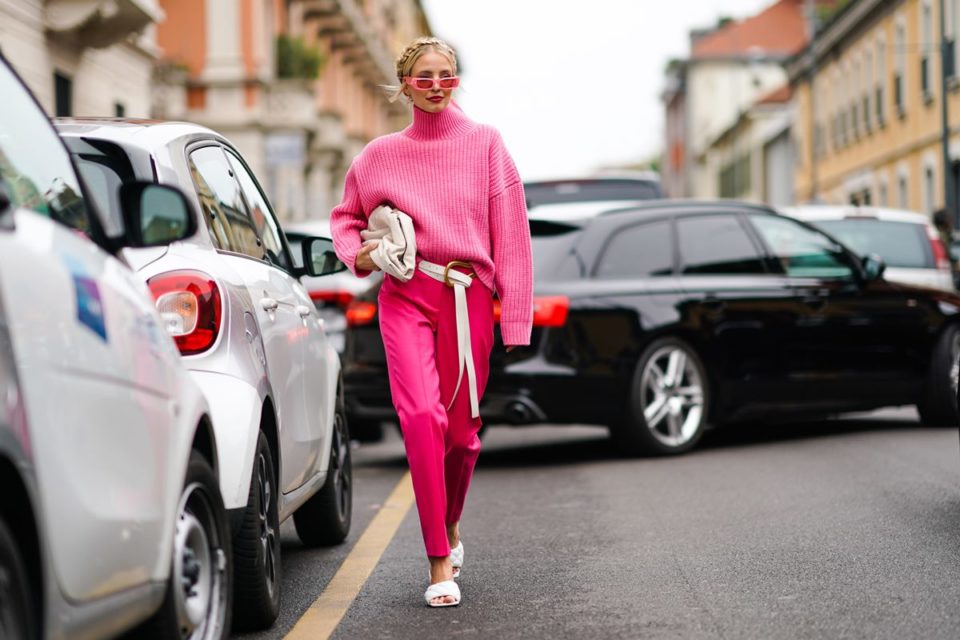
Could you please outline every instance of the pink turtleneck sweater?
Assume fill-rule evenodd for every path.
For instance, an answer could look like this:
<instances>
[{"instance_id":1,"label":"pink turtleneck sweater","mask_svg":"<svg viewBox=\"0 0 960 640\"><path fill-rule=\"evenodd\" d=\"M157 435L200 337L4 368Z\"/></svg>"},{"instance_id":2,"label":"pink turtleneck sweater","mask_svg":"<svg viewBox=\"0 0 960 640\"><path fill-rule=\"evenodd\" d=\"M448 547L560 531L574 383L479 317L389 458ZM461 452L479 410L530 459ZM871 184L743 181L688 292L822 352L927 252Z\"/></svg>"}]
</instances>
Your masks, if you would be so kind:
<instances>
[{"instance_id":1,"label":"pink turtleneck sweater","mask_svg":"<svg viewBox=\"0 0 960 640\"><path fill-rule=\"evenodd\" d=\"M496 129L470 120L454 102L441 112L431 113L415 108L413 122L407 129L372 140L354 160L346 176L343 201L331 211L330 225L337 256L359 277L370 273L356 270L355 261L361 246L360 230L366 228L368 215L381 204L389 204L407 213L413 220L419 257L441 265L456 260L471 262L479 280L499 296L501 303L501 334L505 345L529 345L532 321L532 265L530 236L524 192L519 174Z\"/></svg>"}]
</instances>

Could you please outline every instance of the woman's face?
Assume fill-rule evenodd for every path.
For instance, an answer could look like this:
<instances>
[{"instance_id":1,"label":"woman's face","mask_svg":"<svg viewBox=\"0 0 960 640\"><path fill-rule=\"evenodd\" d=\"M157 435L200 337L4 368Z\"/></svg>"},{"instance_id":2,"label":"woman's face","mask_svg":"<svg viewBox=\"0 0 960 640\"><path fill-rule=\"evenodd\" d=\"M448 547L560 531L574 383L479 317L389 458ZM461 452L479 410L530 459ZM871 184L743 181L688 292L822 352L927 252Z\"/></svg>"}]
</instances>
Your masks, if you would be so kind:
<instances>
[{"instance_id":1,"label":"woman's face","mask_svg":"<svg viewBox=\"0 0 960 640\"><path fill-rule=\"evenodd\" d=\"M441 89L435 82L433 88L428 90L419 90L405 83L403 90L404 94L411 98L415 106L427 112L436 113L442 111L450 103L453 89ZM451 77L455 75L452 63L446 56L431 49L423 53L414 64L410 74L411 77L438 78Z\"/></svg>"}]
</instances>

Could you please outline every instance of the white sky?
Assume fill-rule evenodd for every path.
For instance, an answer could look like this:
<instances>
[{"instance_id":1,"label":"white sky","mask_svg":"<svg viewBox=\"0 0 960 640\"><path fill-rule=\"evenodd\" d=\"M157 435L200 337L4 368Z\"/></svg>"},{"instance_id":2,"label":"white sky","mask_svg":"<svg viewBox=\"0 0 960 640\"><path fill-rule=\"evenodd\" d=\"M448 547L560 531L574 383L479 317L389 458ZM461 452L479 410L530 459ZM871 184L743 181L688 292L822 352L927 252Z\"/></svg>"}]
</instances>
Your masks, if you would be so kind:
<instances>
[{"instance_id":1,"label":"white sky","mask_svg":"<svg viewBox=\"0 0 960 640\"><path fill-rule=\"evenodd\" d=\"M712 26L721 14L741 18L757 13L775 0L433 0L421 0L435 33L455 46L463 64L462 83L457 98L470 117L499 128L524 179L571 177L605 165L637 162L658 153L663 144L663 109L659 99L667 59L689 55L689 29Z\"/></svg>"}]
</instances>

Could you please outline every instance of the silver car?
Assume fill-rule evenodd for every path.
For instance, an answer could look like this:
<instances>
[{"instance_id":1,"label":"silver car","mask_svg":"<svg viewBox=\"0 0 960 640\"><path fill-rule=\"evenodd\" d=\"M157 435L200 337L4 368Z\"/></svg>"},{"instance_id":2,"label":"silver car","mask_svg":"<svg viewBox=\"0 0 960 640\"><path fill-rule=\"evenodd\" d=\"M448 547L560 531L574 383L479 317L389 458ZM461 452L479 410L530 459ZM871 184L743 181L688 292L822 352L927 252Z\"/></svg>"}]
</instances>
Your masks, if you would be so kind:
<instances>
[{"instance_id":1,"label":"silver car","mask_svg":"<svg viewBox=\"0 0 960 640\"><path fill-rule=\"evenodd\" d=\"M148 290L118 255L123 246L161 245L193 233L188 203L178 191L147 182L131 183L113 195L123 200L124 226L107 228L46 117L0 57L0 236L0 625L0 638L108 638L140 625L131 637L215 640L230 635L230 533L219 489L217 447L205 398L185 370L172 340L165 332Z\"/></svg>"},{"instance_id":2,"label":"silver car","mask_svg":"<svg viewBox=\"0 0 960 640\"><path fill-rule=\"evenodd\" d=\"M333 545L345 539L351 524L352 487L348 430L344 419L339 357L325 334L323 321L298 278L342 270L328 239L310 238L303 243L303 266L296 267L273 209L241 154L225 138L206 128L182 123L98 120L61 120L55 124L103 208L119 216L114 187L138 179L176 186L190 195L199 231L194 237L162 249L128 251L126 255L153 292L158 309L212 410L221 464L220 485L234 532L235 626L248 629L269 626L278 616L280 597L280 523L292 515L300 538L307 545Z\"/></svg>"}]
</instances>

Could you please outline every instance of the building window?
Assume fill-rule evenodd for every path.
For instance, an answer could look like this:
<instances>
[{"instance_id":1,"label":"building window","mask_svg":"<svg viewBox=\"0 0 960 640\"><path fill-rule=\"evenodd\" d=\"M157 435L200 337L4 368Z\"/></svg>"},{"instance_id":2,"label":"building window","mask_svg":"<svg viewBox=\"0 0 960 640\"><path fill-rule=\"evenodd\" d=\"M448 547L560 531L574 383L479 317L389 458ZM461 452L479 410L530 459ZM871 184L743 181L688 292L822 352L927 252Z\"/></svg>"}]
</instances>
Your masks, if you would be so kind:
<instances>
[{"instance_id":1,"label":"building window","mask_svg":"<svg viewBox=\"0 0 960 640\"><path fill-rule=\"evenodd\" d=\"M878 206L885 207L889 206L888 191L888 187L886 178L884 177L880 182L878 186Z\"/></svg>"},{"instance_id":2,"label":"building window","mask_svg":"<svg viewBox=\"0 0 960 640\"><path fill-rule=\"evenodd\" d=\"M923 211L929 213L933 211L935 198L935 184L934 167L927 165L924 170L923 200L922 207Z\"/></svg>"},{"instance_id":3,"label":"building window","mask_svg":"<svg viewBox=\"0 0 960 640\"><path fill-rule=\"evenodd\" d=\"M860 135L859 100L861 75L860 68L860 59L853 63L852 74L849 90L849 97L850 123L852 131L852 136L854 140L858 139Z\"/></svg>"},{"instance_id":4,"label":"building window","mask_svg":"<svg viewBox=\"0 0 960 640\"><path fill-rule=\"evenodd\" d=\"M56 70L54 75L55 113L56 117L69 117L73 115L72 78Z\"/></svg>"},{"instance_id":5,"label":"building window","mask_svg":"<svg viewBox=\"0 0 960 640\"><path fill-rule=\"evenodd\" d=\"M887 77L886 50L885 42L882 37L877 40L876 47L877 83L875 104L878 126L883 127L885 123L885 86Z\"/></svg>"},{"instance_id":6,"label":"building window","mask_svg":"<svg viewBox=\"0 0 960 640\"><path fill-rule=\"evenodd\" d=\"M908 195L908 180L905 173L901 173L898 177L898 207L901 209L907 209L909 200Z\"/></svg>"},{"instance_id":7,"label":"building window","mask_svg":"<svg viewBox=\"0 0 960 640\"><path fill-rule=\"evenodd\" d=\"M929 0L925 0L921 6L921 48L920 63L921 85L922 94L925 102L929 104L933 101L932 80L932 50L934 39L933 31L932 10Z\"/></svg>"},{"instance_id":8,"label":"building window","mask_svg":"<svg viewBox=\"0 0 960 640\"><path fill-rule=\"evenodd\" d=\"M872 128L870 105L870 99L873 82L873 58L871 50L867 48L864 53L862 107L862 114L863 122L866 133L870 133Z\"/></svg>"},{"instance_id":9,"label":"building window","mask_svg":"<svg viewBox=\"0 0 960 640\"><path fill-rule=\"evenodd\" d=\"M114 117L122 118L126 116L126 109L125 105L121 102L114 102Z\"/></svg>"},{"instance_id":10,"label":"building window","mask_svg":"<svg viewBox=\"0 0 960 640\"><path fill-rule=\"evenodd\" d=\"M894 104L900 117L904 116L906 112L905 80L906 64L906 29L901 17L895 28L894 49L895 64L894 75Z\"/></svg>"}]
</instances>

